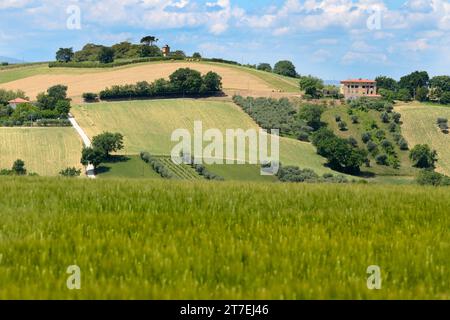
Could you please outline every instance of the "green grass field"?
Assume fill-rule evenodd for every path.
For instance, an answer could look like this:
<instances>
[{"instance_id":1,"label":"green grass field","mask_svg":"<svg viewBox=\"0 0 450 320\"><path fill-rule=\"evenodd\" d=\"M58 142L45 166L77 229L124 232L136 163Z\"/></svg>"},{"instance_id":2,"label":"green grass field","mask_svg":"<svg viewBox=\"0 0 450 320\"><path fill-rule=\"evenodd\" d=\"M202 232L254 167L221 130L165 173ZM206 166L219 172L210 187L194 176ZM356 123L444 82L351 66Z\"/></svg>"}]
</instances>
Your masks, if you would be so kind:
<instances>
[{"instance_id":1,"label":"green grass field","mask_svg":"<svg viewBox=\"0 0 450 320\"><path fill-rule=\"evenodd\" d=\"M105 178L111 179L112 178L143 179L161 179L161 176L154 171L153 169L140 159L140 157L136 155L129 156L124 156L114 157L111 161L101 164L99 168L96 171L97 177L102 179Z\"/></svg>"},{"instance_id":2,"label":"green grass field","mask_svg":"<svg viewBox=\"0 0 450 320\"><path fill-rule=\"evenodd\" d=\"M105 131L121 132L125 137L125 147L122 154L138 154L142 151L147 151L155 155L169 155L176 143L170 141L171 135L175 129L184 128L192 132L194 121L201 120L205 131L210 128L218 128L224 135L226 129L243 129L258 128L255 122L237 106L232 103L219 101L184 99L174 99L172 100L156 100L87 104L72 107L72 112L81 126L87 133L91 137ZM315 148L310 144L291 139L280 138L280 154L282 163L286 165L297 165L303 168L310 168L321 174L333 171L323 166L326 160L316 154Z\"/></svg>"},{"instance_id":3,"label":"green grass field","mask_svg":"<svg viewBox=\"0 0 450 320\"><path fill-rule=\"evenodd\" d=\"M242 181L265 182L275 182L279 180L274 176L265 176L261 175L260 168L262 168L258 165L245 164L243 165L206 165L207 169L223 178L227 181Z\"/></svg>"},{"instance_id":4,"label":"green grass field","mask_svg":"<svg viewBox=\"0 0 450 320\"><path fill-rule=\"evenodd\" d=\"M401 104L396 107L398 111L402 114L403 122L403 132L409 143L411 148L415 145L420 144L427 144L429 145L438 152L438 156L437 171L450 176L450 135L442 133L436 124L439 117L450 119L450 107L429 105L425 105L417 103L412 104Z\"/></svg>"},{"instance_id":5,"label":"green grass field","mask_svg":"<svg viewBox=\"0 0 450 320\"><path fill-rule=\"evenodd\" d=\"M351 299L449 299L450 219L448 212L450 201L449 188L425 188L414 186L311 185L151 181L133 181L39 178L3 178L0 184L0 299ZM382 290L368 291L366 269L371 265L381 266ZM66 286L67 267L75 264L81 268L81 290L69 291Z\"/></svg>"},{"instance_id":6,"label":"green grass field","mask_svg":"<svg viewBox=\"0 0 450 320\"><path fill-rule=\"evenodd\" d=\"M82 143L76 132L73 128L0 128L0 169L7 169L11 168L13 162L17 159L22 159L25 163L27 170L44 176L55 176L63 169L70 167L74 167L81 168L80 162Z\"/></svg>"}]
</instances>

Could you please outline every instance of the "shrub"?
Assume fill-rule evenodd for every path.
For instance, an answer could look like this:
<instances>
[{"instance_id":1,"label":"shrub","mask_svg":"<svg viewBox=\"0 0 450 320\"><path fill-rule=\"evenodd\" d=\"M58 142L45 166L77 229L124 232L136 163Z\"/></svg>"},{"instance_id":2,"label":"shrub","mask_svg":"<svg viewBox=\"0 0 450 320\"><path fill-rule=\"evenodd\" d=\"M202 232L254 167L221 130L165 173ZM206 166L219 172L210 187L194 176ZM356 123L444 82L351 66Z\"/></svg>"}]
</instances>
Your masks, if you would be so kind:
<instances>
[{"instance_id":1,"label":"shrub","mask_svg":"<svg viewBox=\"0 0 450 320\"><path fill-rule=\"evenodd\" d=\"M363 142L366 143L367 143L372 140L372 137L370 133L369 132L365 132L361 135L363 136L361 137Z\"/></svg>"},{"instance_id":2,"label":"shrub","mask_svg":"<svg viewBox=\"0 0 450 320\"><path fill-rule=\"evenodd\" d=\"M422 185L441 186L450 186L450 177L448 177L439 173L435 172L431 170L421 170L416 180L418 184Z\"/></svg>"},{"instance_id":3,"label":"shrub","mask_svg":"<svg viewBox=\"0 0 450 320\"><path fill-rule=\"evenodd\" d=\"M154 157L150 154L147 152L141 152L140 156L142 160L150 165L153 169L156 172L163 178L168 179L172 178L172 174L170 172L165 166L158 158Z\"/></svg>"},{"instance_id":4,"label":"shrub","mask_svg":"<svg viewBox=\"0 0 450 320\"><path fill-rule=\"evenodd\" d=\"M317 181L319 177L313 170L309 169L303 169L303 170L298 167L294 166L287 166L285 167L281 166L277 174L278 179L283 182L315 182Z\"/></svg>"},{"instance_id":5,"label":"shrub","mask_svg":"<svg viewBox=\"0 0 450 320\"><path fill-rule=\"evenodd\" d=\"M356 139L352 137L350 137L347 139L350 145L354 147L358 147L358 143Z\"/></svg>"},{"instance_id":6,"label":"shrub","mask_svg":"<svg viewBox=\"0 0 450 320\"><path fill-rule=\"evenodd\" d=\"M348 130L347 123L344 121L342 121L338 123L338 126L341 131L346 131Z\"/></svg>"},{"instance_id":7,"label":"shrub","mask_svg":"<svg viewBox=\"0 0 450 320\"><path fill-rule=\"evenodd\" d=\"M425 145L417 145L412 149L410 153L410 158L412 162L413 160L413 166L418 168L429 169L434 168L437 161L437 153L435 150L431 150L431 149L428 145L424 144Z\"/></svg>"},{"instance_id":8,"label":"shrub","mask_svg":"<svg viewBox=\"0 0 450 320\"><path fill-rule=\"evenodd\" d=\"M60 171L59 174L64 177L77 177L81 175L81 170L74 167L70 167Z\"/></svg>"},{"instance_id":9,"label":"shrub","mask_svg":"<svg viewBox=\"0 0 450 320\"><path fill-rule=\"evenodd\" d=\"M358 124L359 122L359 117L355 115L352 115L351 118L353 124Z\"/></svg>"},{"instance_id":10,"label":"shrub","mask_svg":"<svg viewBox=\"0 0 450 320\"><path fill-rule=\"evenodd\" d=\"M337 123L341 122L342 119L340 115L335 115L335 120Z\"/></svg>"},{"instance_id":11,"label":"shrub","mask_svg":"<svg viewBox=\"0 0 450 320\"><path fill-rule=\"evenodd\" d=\"M97 102L99 97L98 94L94 93L83 93L82 97L85 102Z\"/></svg>"},{"instance_id":12,"label":"shrub","mask_svg":"<svg viewBox=\"0 0 450 320\"><path fill-rule=\"evenodd\" d=\"M390 122L390 118L388 113L387 112L383 112L382 114L381 112L380 118L383 123L388 123Z\"/></svg>"},{"instance_id":13,"label":"shrub","mask_svg":"<svg viewBox=\"0 0 450 320\"><path fill-rule=\"evenodd\" d=\"M408 150L409 148L407 141L403 138L400 138L400 141L399 139L398 144L401 150Z\"/></svg>"},{"instance_id":14,"label":"shrub","mask_svg":"<svg viewBox=\"0 0 450 320\"><path fill-rule=\"evenodd\" d=\"M304 131L300 131L297 136L297 139L301 141L308 142L309 140L309 133Z\"/></svg>"},{"instance_id":15,"label":"shrub","mask_svg":"<svg viewBox=\"0 0 450 320\"><path fill-rule=\"evenodd\" d=\"M25 164L23 160L19 159L17 159L13 164L13 165L11 170L12 174L19 175L26 175L27 171L25 167Z\"/></svg>"},{"instance_id":16,"label":"shrub","mask_svg":"<svg viewBox=\"0 0 450 320\"><path fill-rule=\"evenodd\" d=\"M376 143L372 141L369 141L367 144L367 150L371 153L377 153L374 151L376 151L378 147Z\"/></svg>"},{"instance_id":17,"label":"shrub","mask_svg":"<svg viewBox=\"0 0 450 320\"><path fill-rule=\"evenodd\" d=\"M386 154L382 154L377 156L376 156L375 160L378 165L382 165L387 166L388 164L388 156Z\"/></svg>"}]
</instances>

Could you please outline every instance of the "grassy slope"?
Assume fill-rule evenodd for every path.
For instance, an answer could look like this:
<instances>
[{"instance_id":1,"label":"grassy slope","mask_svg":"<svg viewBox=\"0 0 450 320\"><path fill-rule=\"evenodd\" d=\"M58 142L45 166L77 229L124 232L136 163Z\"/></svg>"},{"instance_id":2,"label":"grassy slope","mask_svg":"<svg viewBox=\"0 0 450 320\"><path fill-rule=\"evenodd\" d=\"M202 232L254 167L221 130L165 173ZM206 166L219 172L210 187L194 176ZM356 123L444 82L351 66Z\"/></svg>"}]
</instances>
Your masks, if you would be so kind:
<instances>
[{"instance_id":1,"label":"grassy slope","mask_svg":"<svg viewBox=\"0 0 450 320\"><path fill-rule=\"evenodd\" d=\"M47 64L40 64L28 66L24 65L23 67L3 70L0 70L0 84L9 82L37 75L46 74L44 75L51 74L55 75L58 74L75 74L98 73L115 71L116 70L132 68L141 65L155 64L172 63L170 62L163 62L153 62L134 64L113 68L49 68ZM255 76L269 84L275 89L281 90L287 92L298 92L298 80L249 68L218 63L198 62L199 63L231 68L236 69Z\"/></svg>"},{"instance_id":2,"label":"grassy slope","mask_svg":"<svg viewBox=\"0 0 450 320\"><path fill-rule=\"evenodd\" d=\"M408 151L401 151L395 142L388 128L388 124L383 123L380 119L380 113L372 110L368 112L356 111L355 114L359 117L360 123L358 124L352 124L351 117L347 112L347 107L343 106L328 109L323 115L323 119L335 133L344 138L354 137L358 141L358 145L365 148L365 144L361 140L362 133L366 132L365 125L373 120L377 122L378 126L386 132L388 140L392 142L395 146L395 149L401 162L401 168L397 170L390 167L377 165L374 158L370 155L371 163L371 168L363 168L363 170L374 173L378 175L386 177L386 179L382 179L378 177L377 181L390 183L397 179L393 176L398 176L398 183L409 183L414 175L416 174L416 170L412 168L412 165L408 157L409 153ZM335 115L340 115L343 120L347 123L349 131L342 131L338 129L338 124L335 120Z\"/></svg>"},{"instance_id":3,"label":"grassy slope","mask_svg":"<svg viewBox=\"0 0 450 320\"><path fill-rule=\"evenodd\" d=\"M29 172L34 172L40 175L57 175L59 171L69 166L80 167L80 160L82 143L76 132L73 128L0 128L0 168L10 168L15 160L20 158L25 161L26 167Z\"/></svg>"},{"instance_id":4,"label":"grassy slope","mask_svg":"<svg viewBox=\"0 0 450 320\"><path fill-rule=\"evenodd\" d=\"M234 104L228 102L181 99L175 100L157 100L109 103L89 104L73 107L72 112L90 137L105 131L117 131L123 133L125 137L125 147L124 154L137 154L142 151L148 151L156 155L169 155L175 143L170 141L171 134L175 129L184 128L192 130L194 121L199 120L203 121L204 131L210 128L217 128L223 132L227 129L241 129L258 128L253 120ZM281 161L286 165L291 164L316 170L320 174L331 171L323 166L325 159L317 155L313 146L309 144L290 139L282 138L280 144Z\"/></svg>"},{"instance_id":5,"label":"grassy slope","mask_svg":"<svg viewBox=\"0 0 450 320\"><path fill-rule=\"evenodd\" d=\"M248 164L242 165L206 165L206 168L210 171L222 177L227 181L246 181L273 182L277 181L276 176L265 176L261 175L260 169L260 165L252 165Z\"/></svg>"},{"instance_id":6,"label":"grassy slope","mask_svg":"<svg viewBox=\"0 0 450 320\"><path fill-rule=\"evenodd\" d=\"M102 164L97 170L97 174L98 178L120 178L135 179L139 178L146 179L161 179L160 175L155 172L150 166L141 160L139 156L135 155L133 156L121 157L116 161L112 161Z\"/></svg>"},{"instance_id":7,"label":"grassy slope","mask_svg":"<svg viewBox=\"0 0 450 320\"><path fill-rule=\"evenodd\" d=\"M443 134L436 125L437 118L441 117L450 119L450 107L426 105L415 103L412 104L401 104L395 107L402 114L403 122L403 132L411 147L418 144L427 144L429 145L438 152L439 160L437 166L437 170L445 174L450 176L450 135Z\"/></svg>"},{"instance_id":8,"label":"grassy slope","mask_svg":"<svg viewBox=\"0 0 450 320\"><path fill-rule=\"evenodd\" d=\"M126 181L2 178L0 185L0 228L1 232L0 299L109 299L367 299L450 299L448 265L450 255L448 233L450 222L446 209L450 206L449 189L392 186L261 184ZM366 268L374 264L381 267L383 290L368 290ZM67 267L75 264L81 268L82 291L66 289Z\"/></svg>"}]
</instances>

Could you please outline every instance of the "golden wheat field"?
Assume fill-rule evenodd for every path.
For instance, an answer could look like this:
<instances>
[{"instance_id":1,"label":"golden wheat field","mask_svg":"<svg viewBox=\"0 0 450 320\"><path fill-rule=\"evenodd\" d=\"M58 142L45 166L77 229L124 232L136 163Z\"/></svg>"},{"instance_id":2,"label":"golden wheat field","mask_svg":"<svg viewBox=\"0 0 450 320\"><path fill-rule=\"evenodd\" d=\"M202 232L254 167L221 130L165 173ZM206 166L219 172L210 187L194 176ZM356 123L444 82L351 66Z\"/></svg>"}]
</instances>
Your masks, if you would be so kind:
<instances>
[{"instance_id":1,"label":"golden wheat field","mask_svg":"<svg viewBox=\"0 0 450 320\"><path fill-rule=\"evenodd\" d=\"M18 89L24 90L31 99L34 99L38 93L45 91L48 87L59 84L63 84L69 86L68 95L76 101L80 101L82 93L89 92L98 92L109 86L116 85L135 83L139 81L146 81L151 82L160 78L168 78L169 75L180 68L191 68L199 71L204 74L210 71L214 71L222 76L223 86L229 93L238 92L244 90L257 92L263 94L270 93L276 89L273 85L254 74L235 68L213 64L205 64L193 62L173 62L169 63L158 63L142 64L132 67L109 70L98 70L98 72L87 71L86 73L68 68L54 72L52 69L47 72L0 84L0 88L17 90Z\"/></svg>"},{"instance_id":2,"label":"golden wheat field","mask_svg":"<svg viewBox=\"0 0 450 320\"><path fill-rule=\"evenodd\" d=\"M82 144L81 140L73 128L0 128L0 169L9 169L15 160L19 159L23 160L28 171L44 176L56 176L63 169L70 167L74 167L81 168L80 161Z\"/></svg>"}]
</instances>

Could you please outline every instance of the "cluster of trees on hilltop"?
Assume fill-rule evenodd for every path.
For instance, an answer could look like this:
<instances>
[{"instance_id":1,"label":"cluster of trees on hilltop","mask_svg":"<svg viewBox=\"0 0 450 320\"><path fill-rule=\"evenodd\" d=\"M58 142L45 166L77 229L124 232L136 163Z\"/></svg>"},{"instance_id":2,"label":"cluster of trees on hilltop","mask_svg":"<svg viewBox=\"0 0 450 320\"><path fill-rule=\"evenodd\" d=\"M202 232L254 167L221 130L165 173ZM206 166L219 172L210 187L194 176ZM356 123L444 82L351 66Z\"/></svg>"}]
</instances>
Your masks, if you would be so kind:
<instances>
[{"instance_id":1,"label":"cluster of trees on hilltop","mask_svg":"<svg viewBox=\"0 0 450 320\"><path fill-rule=\"evenodd\" d=\"M261 63L258 65L245 65L248 67L254 68L258 70L269 72L272 72L281 75L289 77L295 78L299 76L296 70L296 68L294 64L290 61L286 60L281 60L276 63L273 68L272 68L271 64L267 63Z\"/></svg>"},{"instance_id":2,"label":"cluster of trees on hilltop","mask_svg":"<svg viewBox=\"0 0 450 320\"><path fill-rule=\"evenodd\" d=\"M430 101L445 104L450 104L450 76L436 76L431 79L426 71L416 71L403 77L398 81L389 77L384 76L380 76L376 78L378 93L388 100L394 100L409 101L416 100L421 102Z\"/></svg>"},{"instance_id":3,"label":"cluster of trees on hilltop","mask_svg":"<svg viewBox=\"0 0 450 320\"><path fill-rule=\"evenodd\" d=\"M169 81L163 79L159 79L150 84L145 81L136 83L135 85L115 85L100 92L99 96L101 100L122 99L163 97L190 96L207 96L216 95L222 91L222 80L221 76L214 72L209 72L203 76L198 71L187 68L181 68L169 76Z\"/></svg>"},{"instance_id":4,"label":"cluster of trees on hilltop","mask_svg":"<svg viewBox=\"0 0 450 320\"><path fill-rule=\"evenodd\" d=\"M72 48L60 48L56 54L56 61L64 63L73 62L90 62L111 63L118 59L132 59L139 58L160 57L164 56L161 50L156 44L159 40L153 36L147 36L141 39L140 44L134 44L126 41L115 44L111 47L89 43L84 46L80 51L74 52ZM170 57L186 57L185 53L181 50L177 50L170 53Z\"/></svg>"},{"instance_id":5,"label":"cluster of trees on hilltop","mask_svg":"<svg viewBox=\"0 0 450 320\"><path fill-rule=\"evenodd\" d=\"M18 104L15 109L8 105L9 100L19 97L26 99L25 94L21 91L14 91L0 90L0 126L18 126L27 125L50 126L69 126L70 122L66 119L70 110L70 99L67 98L67 86L59 85L50 87L46 92L38 94L36 103L26 103Z\"/></svg>"}]
</instances>

